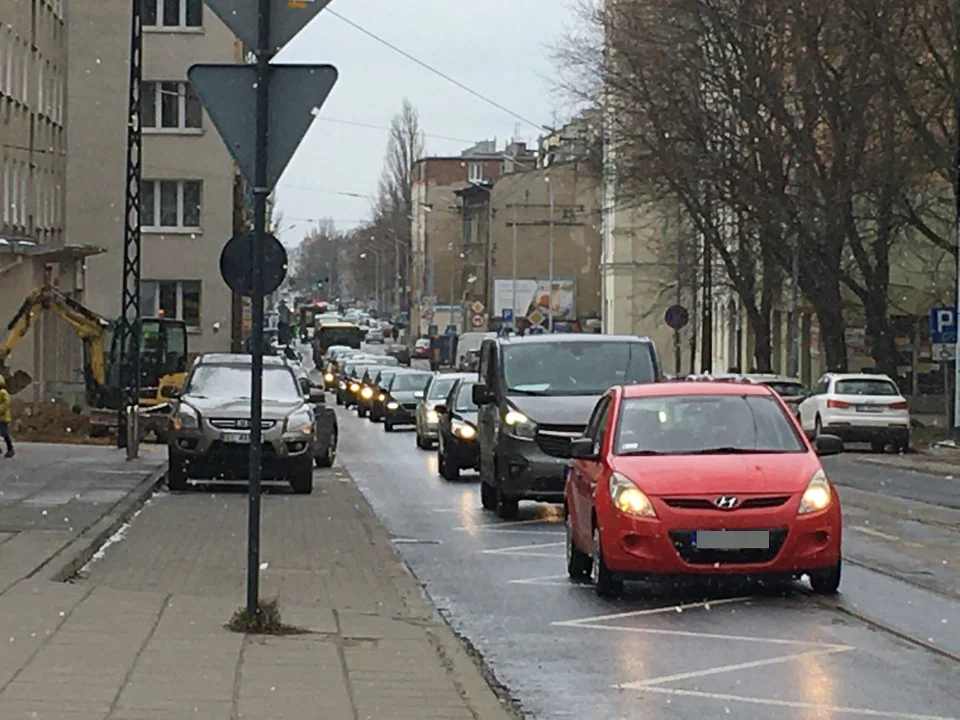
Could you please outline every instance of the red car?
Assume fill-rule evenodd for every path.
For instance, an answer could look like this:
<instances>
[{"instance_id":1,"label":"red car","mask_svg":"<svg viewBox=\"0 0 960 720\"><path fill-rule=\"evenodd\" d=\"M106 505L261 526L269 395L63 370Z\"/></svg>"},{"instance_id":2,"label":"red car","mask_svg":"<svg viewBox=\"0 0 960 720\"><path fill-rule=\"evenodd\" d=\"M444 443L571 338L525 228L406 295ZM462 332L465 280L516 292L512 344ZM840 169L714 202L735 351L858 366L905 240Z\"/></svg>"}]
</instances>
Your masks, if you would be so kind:
<instances>
[{"instance_id":1,"label":"red car","mask_svg":"<svg viewBox=\"0 0 960 720\"><path fill-rule=\"evenodd\" d=\"M614 387L598 402L583 437L573 440L565 487L568 574L573 578L591 577L600 596L619 595L624 581L659 576L736 575L796 578L808 573L814 591L830 595L839 588L841 569L841 510L839 497L824 471L819 457L843 452L843 442L835 436L820 435L812 445L782 400L766 385L733 383L681 381Z\"/></svg>"}]
</instances>

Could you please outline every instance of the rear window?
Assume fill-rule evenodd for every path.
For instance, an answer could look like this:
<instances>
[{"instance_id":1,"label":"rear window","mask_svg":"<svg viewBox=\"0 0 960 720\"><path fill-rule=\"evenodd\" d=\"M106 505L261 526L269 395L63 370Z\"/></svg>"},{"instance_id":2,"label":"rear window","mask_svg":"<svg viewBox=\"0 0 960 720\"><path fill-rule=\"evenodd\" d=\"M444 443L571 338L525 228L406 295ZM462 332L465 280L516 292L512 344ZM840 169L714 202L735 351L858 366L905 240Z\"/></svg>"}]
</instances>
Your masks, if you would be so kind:
<instances>
[{"instance_id":1,"label":"rear window","mask_svg":"<svg viewBox=\"0 0 960 720\"><path fill-rule=\"evenodd\" d=\"M391 391L423 391L432 378L432 374L428 373L404 373L395 376L390 386Z\"/></svg>"},{"instance_id":2,"label":"rear window","mask_svg":"<svg viewBox=\"0 0 960 720\"><path fill-rule=\"evenodd\" d=\"M433 400L445 400L457 379L455 378L445 378L441 376L434 379L429 388L428 395L428 399Z\"/></svg>"},{"instance_id":3,"label":"rear window","mask_svg":"<svg viewBox=\"0 0 960 720\"><path fill-rule=\"evenodd\" d=\"M782 397L799 397L803 395L805 391L805 387L800 383L779 382L776 381L772 382L767 382L763 383Z\"/></svg>"},{"instance_id":4,"label":"rear window","mask_svg":"<svg viewBox=\"0 0 960 720\"><path fill-rule=\"evenodd\" d=\"M876 396L899 396L899 389L890 381L879 379L853 379L849 380L840 380L835 383L835 393L843 395Z\"/></svg>"}]
</instances>

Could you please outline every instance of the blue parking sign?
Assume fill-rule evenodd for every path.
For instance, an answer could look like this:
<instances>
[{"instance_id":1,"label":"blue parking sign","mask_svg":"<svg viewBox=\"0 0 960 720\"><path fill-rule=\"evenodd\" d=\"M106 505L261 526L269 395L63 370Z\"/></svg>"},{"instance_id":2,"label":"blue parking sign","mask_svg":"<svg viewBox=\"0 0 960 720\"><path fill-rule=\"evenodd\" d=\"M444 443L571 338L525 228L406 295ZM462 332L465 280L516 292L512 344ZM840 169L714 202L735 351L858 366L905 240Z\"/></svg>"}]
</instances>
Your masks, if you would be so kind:
<instances>
[{"instance_id":1,"label":"blue parking sign","mask_svg":"<svg viewBox=\"0 0 960 720\"><path fill-rule=\"evenodd\" d=\"M514 312L512 308L504 308L501 312L501 318L504 323L512 323L514 319Z\"/></svg>"},{"instance_id":2,"label":"blue parking sign","mask_svg":"<svg viewBox=\"0 0 960 720\"><path fill-rule=\"evenodd\" d=\"M957 307L934 307L930 309L930 338L932 343L937 344L952 344L957 342Z\"/></svg>"}]
</instances>

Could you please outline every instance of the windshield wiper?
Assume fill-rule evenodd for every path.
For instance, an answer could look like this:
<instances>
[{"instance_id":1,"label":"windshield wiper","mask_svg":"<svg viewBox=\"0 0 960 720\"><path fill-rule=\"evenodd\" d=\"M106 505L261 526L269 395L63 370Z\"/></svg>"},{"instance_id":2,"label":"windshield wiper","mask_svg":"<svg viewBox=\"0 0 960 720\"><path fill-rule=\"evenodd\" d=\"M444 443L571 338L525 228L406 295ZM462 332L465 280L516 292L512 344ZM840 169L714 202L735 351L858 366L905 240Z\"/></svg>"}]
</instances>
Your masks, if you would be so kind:
<instances>
[{"instance_id":1,"label":"windshield wiper","mask_svg":"<svg viewBox=\"0 0 960 720\"><path fill-rule=\"evenodd\" d=\"M526 390L511 388L507 390L509 394L517 394L529 396L547 396L550 394L546 391L542 391Z\"/></svg>"},{"instance_id":2,"label":"windshield wiper","mask_svg":"<svg viewBox=\"0 0 960 720\"><path fill-rule=\"evenodd\" d=\"M661 451L651 450L633 450L631 451L622 451L618 454L622 456L659 456L667 454Z\"/></svg>"},{"instance_id":3,"label":"windshield wiper","mask_svg":"<svg viewBox=\"0 0 960 720\"><path fill-rule=\"evenodd\" d=\"M714 454L719 455L742 454L782 454L790 452L789 450L775 449L760 449L725 446L721 447L709 448L681 453L687 455L710 455Z\"/></svg>"}]
</instances>

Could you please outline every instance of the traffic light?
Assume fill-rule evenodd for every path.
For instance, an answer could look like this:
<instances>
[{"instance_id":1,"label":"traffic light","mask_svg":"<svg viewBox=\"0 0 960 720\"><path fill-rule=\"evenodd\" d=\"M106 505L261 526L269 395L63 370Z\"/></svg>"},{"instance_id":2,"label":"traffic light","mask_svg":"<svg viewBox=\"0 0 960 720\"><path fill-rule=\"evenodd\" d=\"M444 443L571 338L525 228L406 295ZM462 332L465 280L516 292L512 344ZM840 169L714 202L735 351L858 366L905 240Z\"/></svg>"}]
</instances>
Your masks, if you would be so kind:
<instances>
[{"instance_id":1,"label":"traffic light","mask_svg":"<svg viewBox=\"0 0 960 720\"><path fill-rule=\"evenodd\" d=\"M318 288L322 288L324 285L324 280L319 278L316 284Z\"/></svg>"}]
</instances>

